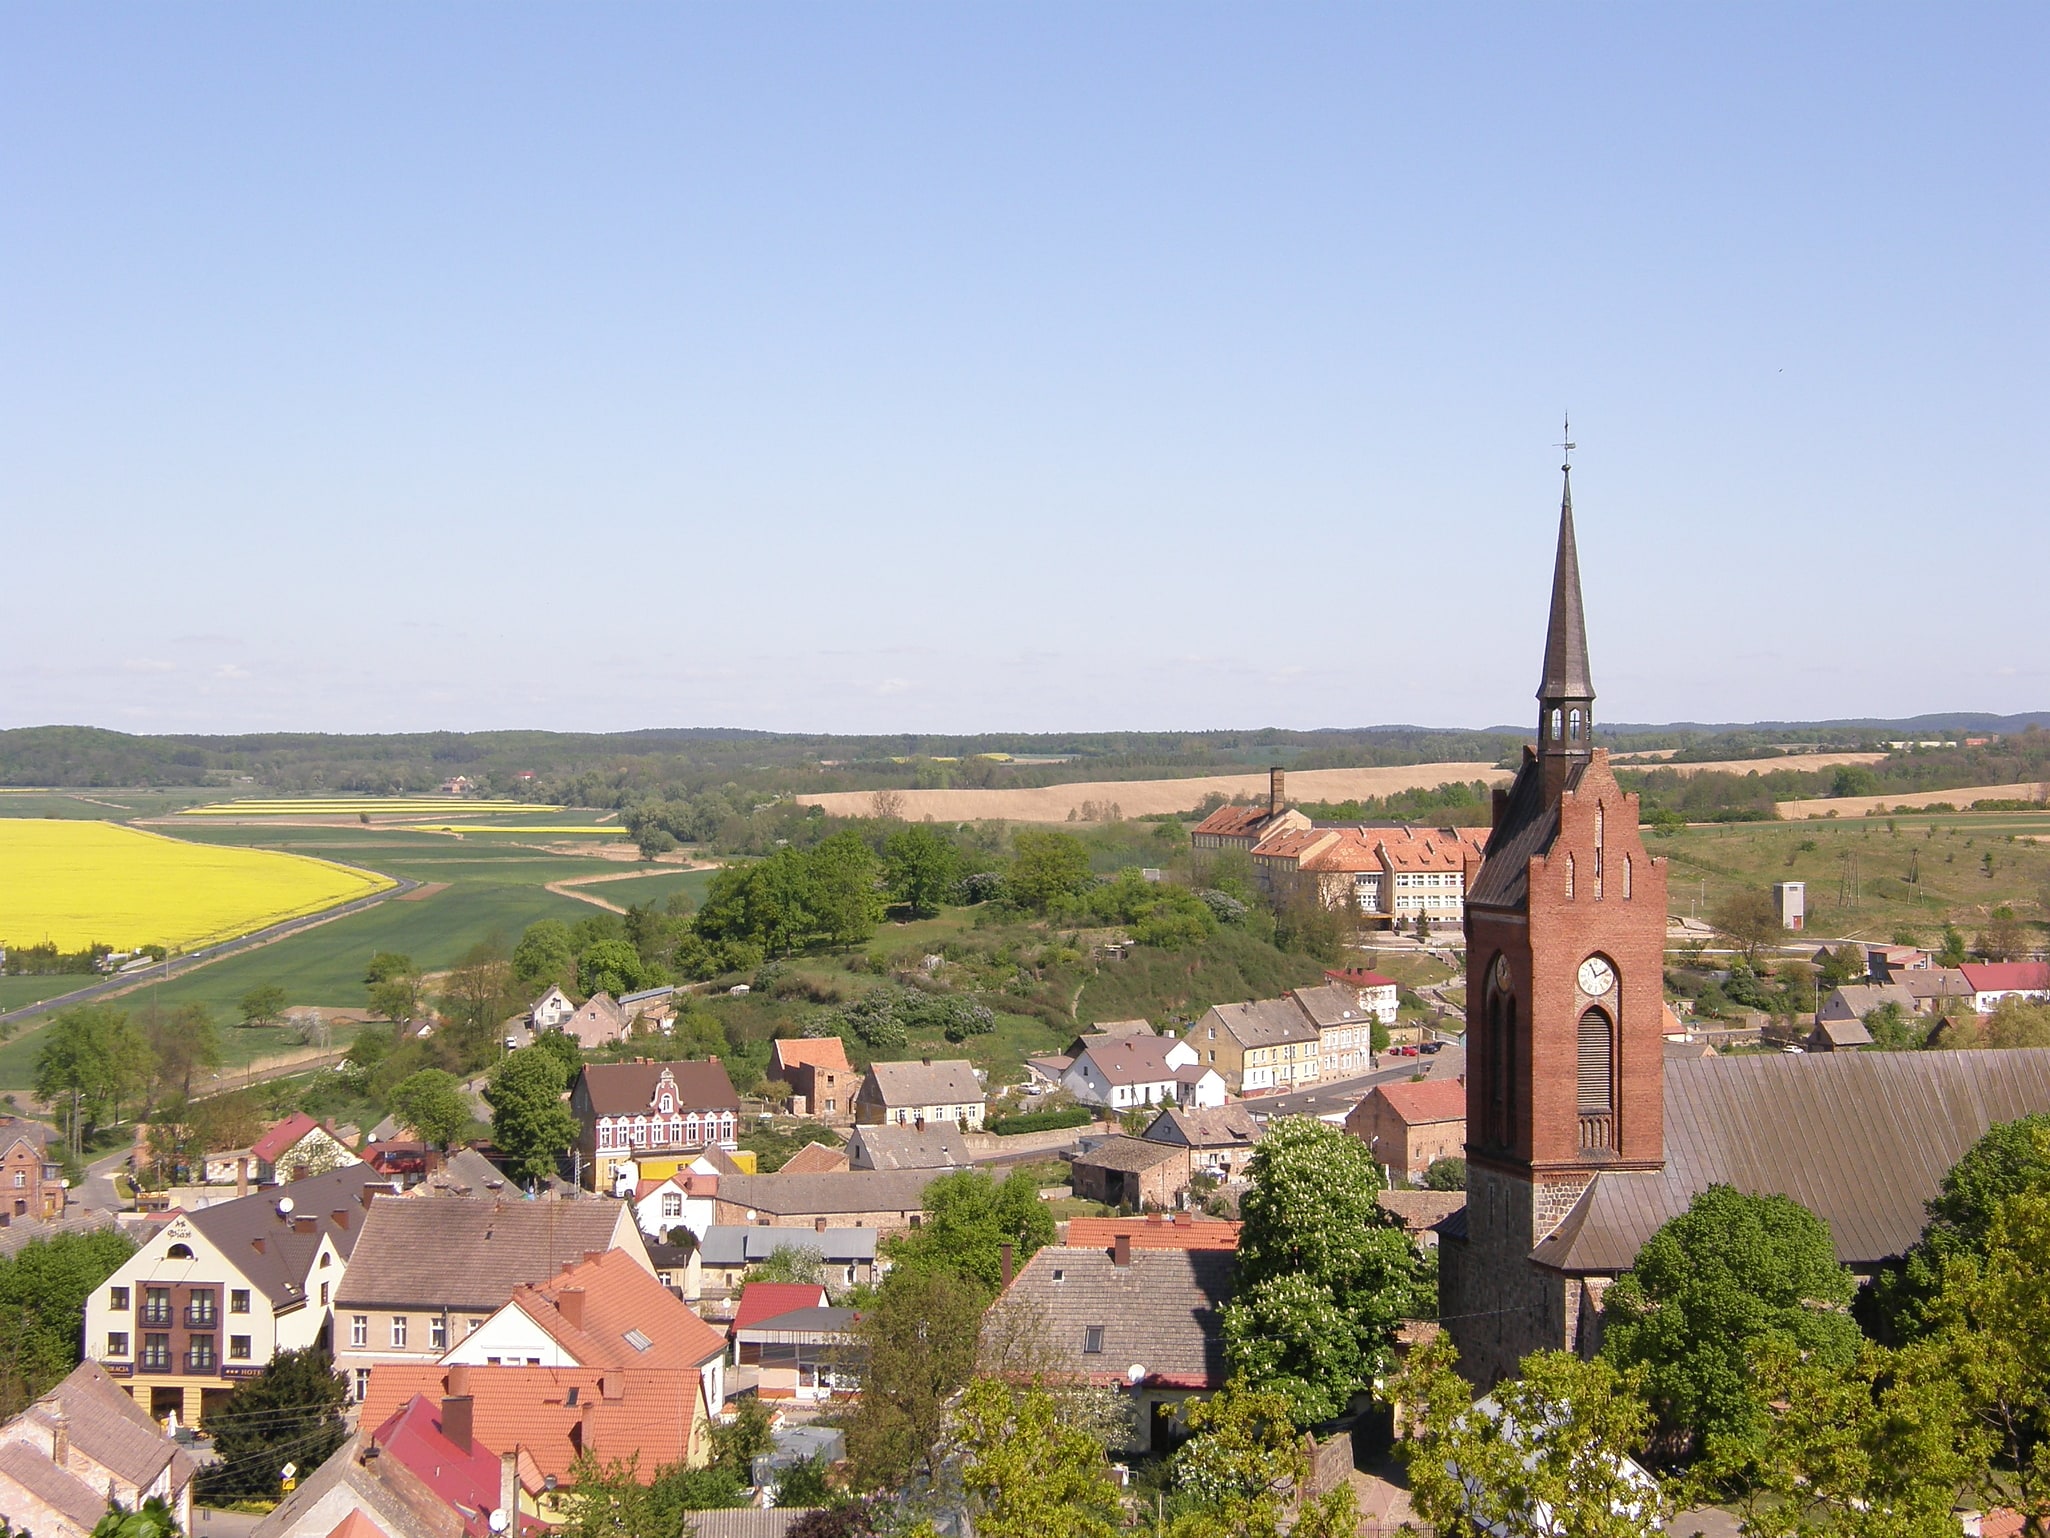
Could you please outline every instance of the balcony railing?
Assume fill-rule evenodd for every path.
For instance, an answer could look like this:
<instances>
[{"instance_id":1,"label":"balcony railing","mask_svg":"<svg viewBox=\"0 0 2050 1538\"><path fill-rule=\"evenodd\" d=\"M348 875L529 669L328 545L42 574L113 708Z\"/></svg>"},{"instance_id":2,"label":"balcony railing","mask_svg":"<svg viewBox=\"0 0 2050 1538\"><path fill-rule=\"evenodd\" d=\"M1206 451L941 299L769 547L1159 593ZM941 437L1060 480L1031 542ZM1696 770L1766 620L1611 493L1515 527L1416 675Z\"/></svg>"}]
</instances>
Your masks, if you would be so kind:
<instances>
[{"instance_id":1,"label":"balcony railing","mask_svg":"<svg viewBox=\"0 0 2050 1538\"><path fill-rule=\"evenodd\" d=\"M175 1309L167 1302L160 1305L152 1304L145 1304L141 1311L140 1322L145 1327L168 1328L172 1325L175 1315Z\"/></svg>"},{"instance_id":2,"label":"balcony railing","mask_svg":"<svg viewBox=\"0 0 2050 1538\"><path fill-rule=\"evenodd\" d=\"M184 1312L184 1324L187 1329L212 1329L218 1324L218 1312L210 1305L204 1306L188 1306Z\"/></svg>"},{"instance_id":3,"label":"balcony railing","mask_svg":"<svg viewBox=\"0 0 2050 1538\"><path fill-rule=\"evenodd\" d=\"M185 1371L189 1374L205 1374L217 1371L219 1364L219 1359L213 1351L187 1351L184 1356Z\"/></svg>"},{"instance_id":4,"label":"balcony railing","mask_svg":"<svg viewBox=\"0 0 2050 1538\"><path fill-rule=\"evenodd\" d=\"M157 1352L146 1351L137 1359L137 1371L148 1373L168 1373L173 1371L173 1355L168 1351Z\"/></svg>"},{"instance_id":5,"label":"balcony railing","mask_svg":"<svg viewBox=\"0 0 2050 1538\"><path fill-rule=\"evenodd\" d=\"M1578 1119L1579 1131L1579 1146L1582 1151L1609 1151L1614 1149L1614 1130L1612 1114L1604 1112L1595 1114L1581 1114Z\"/></svg>"}]
</instances>

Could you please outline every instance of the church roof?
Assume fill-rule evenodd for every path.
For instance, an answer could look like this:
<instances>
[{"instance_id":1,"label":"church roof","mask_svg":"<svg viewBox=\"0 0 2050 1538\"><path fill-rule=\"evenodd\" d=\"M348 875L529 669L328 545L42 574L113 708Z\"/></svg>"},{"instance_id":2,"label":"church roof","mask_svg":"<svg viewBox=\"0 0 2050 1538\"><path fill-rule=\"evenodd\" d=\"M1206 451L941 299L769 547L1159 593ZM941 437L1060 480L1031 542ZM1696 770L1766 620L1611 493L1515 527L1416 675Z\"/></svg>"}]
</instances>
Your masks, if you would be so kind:
<instances>
[{"instance_id":1,"label":"church roof","mask_svg":"<svg viewBox=\"0 0 2050 1538\"><path fill-rule=\"evenodd\" d=\"M1593 699L1594 695L1590 674L1572 508L1570 469L1566 469L1542 678L1537 698Z\"/></svg>"},{"instance_id":2,"label":"church roof","mask_svg":"<svg viewBox=\"0 0 2050 1538\"><path fill-rule=\"evenodd\" d=\"M1547 803L1543 790L1541 769L1535 751L1526 747L1523 762L1511 787L1505 812L1487 840L1483 864L1465 900L1469 906L1517 909L1527 903L1529 861L1550 849L1559 827L1558 805ZM1584 760L1572 766L1566 784L1568 791L1576 787L1587 765Z\"/></svg>"},{"instance_id":3,"label":"church roof","mask_svg":"<svg viewBox=\"0 0 2050 1538\"><path fill-rule=\"evenodd\" d=\"M1786 1195L1828 1221L1840 1262L1866 1272L1915 1244L1944 1175L1991 1125L2050 1109L2050 1048L1907 1053L1883 1052L1729 1056L1664 1063L1664 1170L1600 1172L1561 1225L1532 1252L1536 1262L1572 1274L1612 1275L1628 1268L1651 1235L1711 1184L1729 1184L1744 1192Z\"/></svg>"}]
</instances>

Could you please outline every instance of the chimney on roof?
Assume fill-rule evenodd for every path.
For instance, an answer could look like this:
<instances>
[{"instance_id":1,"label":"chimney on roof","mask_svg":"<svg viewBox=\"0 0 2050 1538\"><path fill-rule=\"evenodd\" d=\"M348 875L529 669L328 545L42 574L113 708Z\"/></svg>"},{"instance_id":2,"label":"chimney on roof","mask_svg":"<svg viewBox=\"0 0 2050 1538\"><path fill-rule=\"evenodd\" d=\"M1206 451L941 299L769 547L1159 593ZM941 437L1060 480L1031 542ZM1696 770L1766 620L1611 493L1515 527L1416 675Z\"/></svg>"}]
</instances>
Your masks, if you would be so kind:
<instances>
[{"instance_id":1,"label":"chimney on roof","mask_svg":"<svg viewBox=\"0 0 2050 1538\"><path fill-rule=\"evenodd\" d=\"M930 1067L932 1063L932 1059L928 1056L926 1056L921 1059L922 1066Z\"/></svg>"},{"instance_id":2,"label":"chimney on roof","mask_svg":"<svg viewBox=\"0 0 2050 1538\"><path fill-rule=\"evenodd\" d=\"M824 1216L820 1216L815 1219L815 1231L822 1233L826 1231L827 1227L827 1220Z\"/></svg>"},{"instance_id":3,"label":"chimney on roof","mask_svg":"<svg viewBox=\"0 0 2050 1538\"><path fill-rule=\"evenodd\" d=\"M465 1397L469 1395L468 1375L470 1370L467 1364L452 1364L446 1375L446 1392L452 1396Z\"/></svg>"},{"instance_id":4,"label":"chimney on roof","mask_svg":"<svg viewBox=\"0 0 2050 1538\"><path fill-rule=\"evenodd\" d=\"M556 1306L567 1323L573 1328L580 1330L584 1328L584 1312L585 1294L583 1288L564 1288L557 1296Z\"/></svg>"},{"instance_id":5,"label":"chimney on roof","mask_svg":"<svg viewBox=\"0 0 2050 1538\"><path fill-rule=\"evenodd\" d=\"M337 1228L345 1230L349 1227L349 1214L345 1207L331 1210L331 1219Z\"/></svg>"},{"instance_id":6,"label":"chimney on roof","mask_svg":"<svg viewBox=\"0 0 2050 1538\"><path fill-rule=\"evenodd\" d=\"M1146 1213L1146 1220L1149 1225L1158 1226L1162 1224L1164 1220L1162 1215L1158 1212Z\"/></svg>"},{"instance_id":7,"label":"chimney on roof","mask_svg":"<svg viewBox=\"0 0 2050 1538\"><path fill-rule=\"evenodd\" d=\"M1279 815L1285 808L1285 775L1282 766L1272 766L1270 770L1269 816Z\"/></svg>"},{"instance_id":8,"label":"chimney on roof","mask_svg":"<svg viewBox=\"0 0 2050 1538\"><path fill-rule=\"evenodd\" d=\"M316 1221L311 1215L302 1215L292 1218L292 1227L295 1232L301 1234L312 1234L316 1228Z\"/></svg>"},{"instance_id":9,"label":"chimney on roof","mask_svg":"<svg viewBox=\"0 0 2050 1538\"><path fill-rule=\"evenodd\" d=\"M70 1445L68 1419L60 1402L54 1406L51 1424L52 1432L52 1449L49 1461L62 1470L66 1464Z\"/></svg>"},{"instance_id":10,"label":"chimney on roof","mask_svg":"<svg viewBox=\"0 0 2050 1538\"><path fill-rule=\"evenodd\" d=\"M1498 785L1493 788L1491 798L1491 832L1500 826L1506 813L1509 799L1509 789L1504 786Z\"/></svg>"},{"instance_id":11,"label":"chimney on roof","mask_svg":"<svg viewBox=\"0 0 2050 1538\"><path fill-rule=\"evenodd\" d=\"M600 1388L602 1397L608 1401L622 1400L624 1396L624 1375L616 1370L600 1375Z\"/></svg>"},{"instance_id":12,"label":"chimney on roof","mask_svg":"<svg viewBox=\"0 0 2050 1538\"><path fill-rule=\"evenodd\" d=\"M370 1210L374 1197L374 1188L366 1184L360 1192L360 1202L366 1211Z\"/></svg>"},{"instance_id":13,"label":"chimney on roof","mask_svg":"<svg viewBox=\"0 0 2050 1538\"><path fill-rule=\"evenodd\" d=\"M1131 1236L1127 1233L1119 1233L1114 1238L1112 1249L1112 1258L1114 1266L1121 1268L1129 1268L1131 1261Z\"/></svg>"},{"instance_id":14,"label":"chimney on roof","mask_svg":"<svg viewBox=\"0 0 2050 1538\"><path fill-rule=\"evenodd\" d=\"M1175 1213L1174 1220L1175 1226L1182 1227L1193 1226L1193 1216L1186 1212Z\"/></svg>"},{"instance_id":15,"label":"chimney on roof","mask_svg":"<svg viewBox=\"0 0 2050 1538\"><path fill-rule=\"evenodd\" d=\"M1015 1252L1014 1245L1008 1241L1000 1245L1001 1282L1004 1288L1008 1288L1014 1277Z\"/></svg>"},{"instance_id":16,"label":"chimney on roof","mask_svg":"<svg viewBox=\"0 0 2050 1538\"><path fill-rule=\"evenodd\" d=\"M256 1252L263 1253L266 1247L264 1237L257 1236L252 1239L252 1245Z\"/></svg>"},{"instance_id":17,"label":"chimney on roof","mask_svg":"<svg viewBox=\"0 0 2050 1538\"><path fill-rule=\"evenodd\" d=\"M473 1399L469 1394L444 1396L441 1403L441 1430L446 1439L466 1455L472 1450L473 1428Z\"/></svg>"},{"instance_id":18,"label":"chimney on roof","mask_svg":"<svg viewBox=\"0 0 2050 1538\"><path fill-rule=\"evenodd\" d=\"M246 1197L249 1193L249 1159L245 1157L238 1157L236 1162L237 1174L237 1197Z\"/></svg>"},{"instance_id":19,"label":"chimney on roof","mask_svg":"<svg viewBox=\"0 0 2050 1538\"><path fill-rule=\"evenodd\" d=\"M582 1262L587 1264L599 1261L606 1252L601 1250L588 1250L583 1252Z\"/></svg>"},{"instance_id":20,"label":"chimney on roof","mask_svg":"<svg viewBox=\"0 0 2050 1538\"><path fill-rule=\"evenodd\" d=\"M519 1486L517 1452L504 1452L500 1459L499 1510L505 1513L508 1521L508 1529L517 1535Z\"/></svg>"}]
</instances>

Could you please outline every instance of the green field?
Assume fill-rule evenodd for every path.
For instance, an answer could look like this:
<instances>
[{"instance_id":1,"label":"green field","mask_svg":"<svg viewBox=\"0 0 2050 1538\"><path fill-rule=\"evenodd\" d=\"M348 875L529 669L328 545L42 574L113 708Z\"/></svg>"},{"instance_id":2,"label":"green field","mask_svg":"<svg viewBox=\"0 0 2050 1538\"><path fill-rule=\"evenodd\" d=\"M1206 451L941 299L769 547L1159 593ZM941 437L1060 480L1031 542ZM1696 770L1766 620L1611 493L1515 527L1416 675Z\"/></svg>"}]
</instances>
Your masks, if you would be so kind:
<instances>
[{"instance_id":1,"label":"green field","mask_svg":"<svg viewBox=\"0 0 2050 1538\"><path fill-rule=\"evenodd\" d=\"M2018 917L2040 927L2050 909L2050 846L2031 836L2050 836L2050 813L1897 814L1887 817L1695 826L1676 833L1644 835L1651 853L1669 858L1669 912L1706 917L1720 898L1739 886L1761 887L1791 879L1807 883L1808 932L1820 938L1886 940L1897 928L1913 929L1925 943L1935 943L1946 920L1971 936L1998 905L2011 905Z\"/></svg>"}]
</instances>

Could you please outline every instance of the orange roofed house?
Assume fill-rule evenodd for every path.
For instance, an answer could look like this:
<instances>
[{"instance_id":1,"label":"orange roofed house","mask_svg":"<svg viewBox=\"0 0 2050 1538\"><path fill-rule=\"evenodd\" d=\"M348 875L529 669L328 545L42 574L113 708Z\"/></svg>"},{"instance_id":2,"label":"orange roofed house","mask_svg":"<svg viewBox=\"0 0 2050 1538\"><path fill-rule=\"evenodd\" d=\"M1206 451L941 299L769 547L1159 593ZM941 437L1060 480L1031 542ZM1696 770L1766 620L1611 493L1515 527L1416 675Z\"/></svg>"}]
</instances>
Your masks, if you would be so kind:
<instances>
[{"instance_id":1,"label":"orange roofed house","mask_svg":"<svg viewBox=\"0 0 2050 1538\"><path fill-rule=\"evenodd\" d=\"M1462 921L1467 883L1479 866L1487 835L1487 829L1418 829L1409 827L1361 825L1287 828L1261 841L1251 852L1256 873L1271 890L1313 889L1328 907L1351 901L1364 917L1390 924L1413 924L1419 914L1434 924L1457 925Z\"/></svg>"},{"instance_id":2,"label":"orange roofed house","mask_svg":"<svg viewBox=\"0 0 2050 1538\"><path fill-rule=\"evenodd\" d=\"M1432 1162L1443 1157L1464 1158L1466 1139L1467 1089L1463 1077L1376 1085L1345 1119L1346 1130L1368 1144L1377 1164L1412 1181L1419 1180Z\"/></svg>"},{"instance_id":3,"label":"orange roofed house","mask_svg":"<svg viewBox=\"0 0 2050 1538\"><path fill-rule=\"evenodd\" d=\"M773 1042L767 1076L789 1084L793 1092L793 1114L841 1121L852 1120L852 1095L860 1082L846 1056L844 1041L838 1035L818 1038L779 1038Z\"/></svg>"},{"instance_id":4,"label":"orange roofed house","mask_svg":"<svg viewBox=\"0 0 2050 1538\"><path fill-rule=\"evenodd\" d=\"M1198 850L1234 849L1249 852L1264 839L1286 830L1310 828L1310 820L1305 813L1285 806L1285 772L1278 766L1270 770L1270 795L1264 804L1222 806L1210 813L1191 832L1192 848Z\"/></svg>"}]
</instances>

